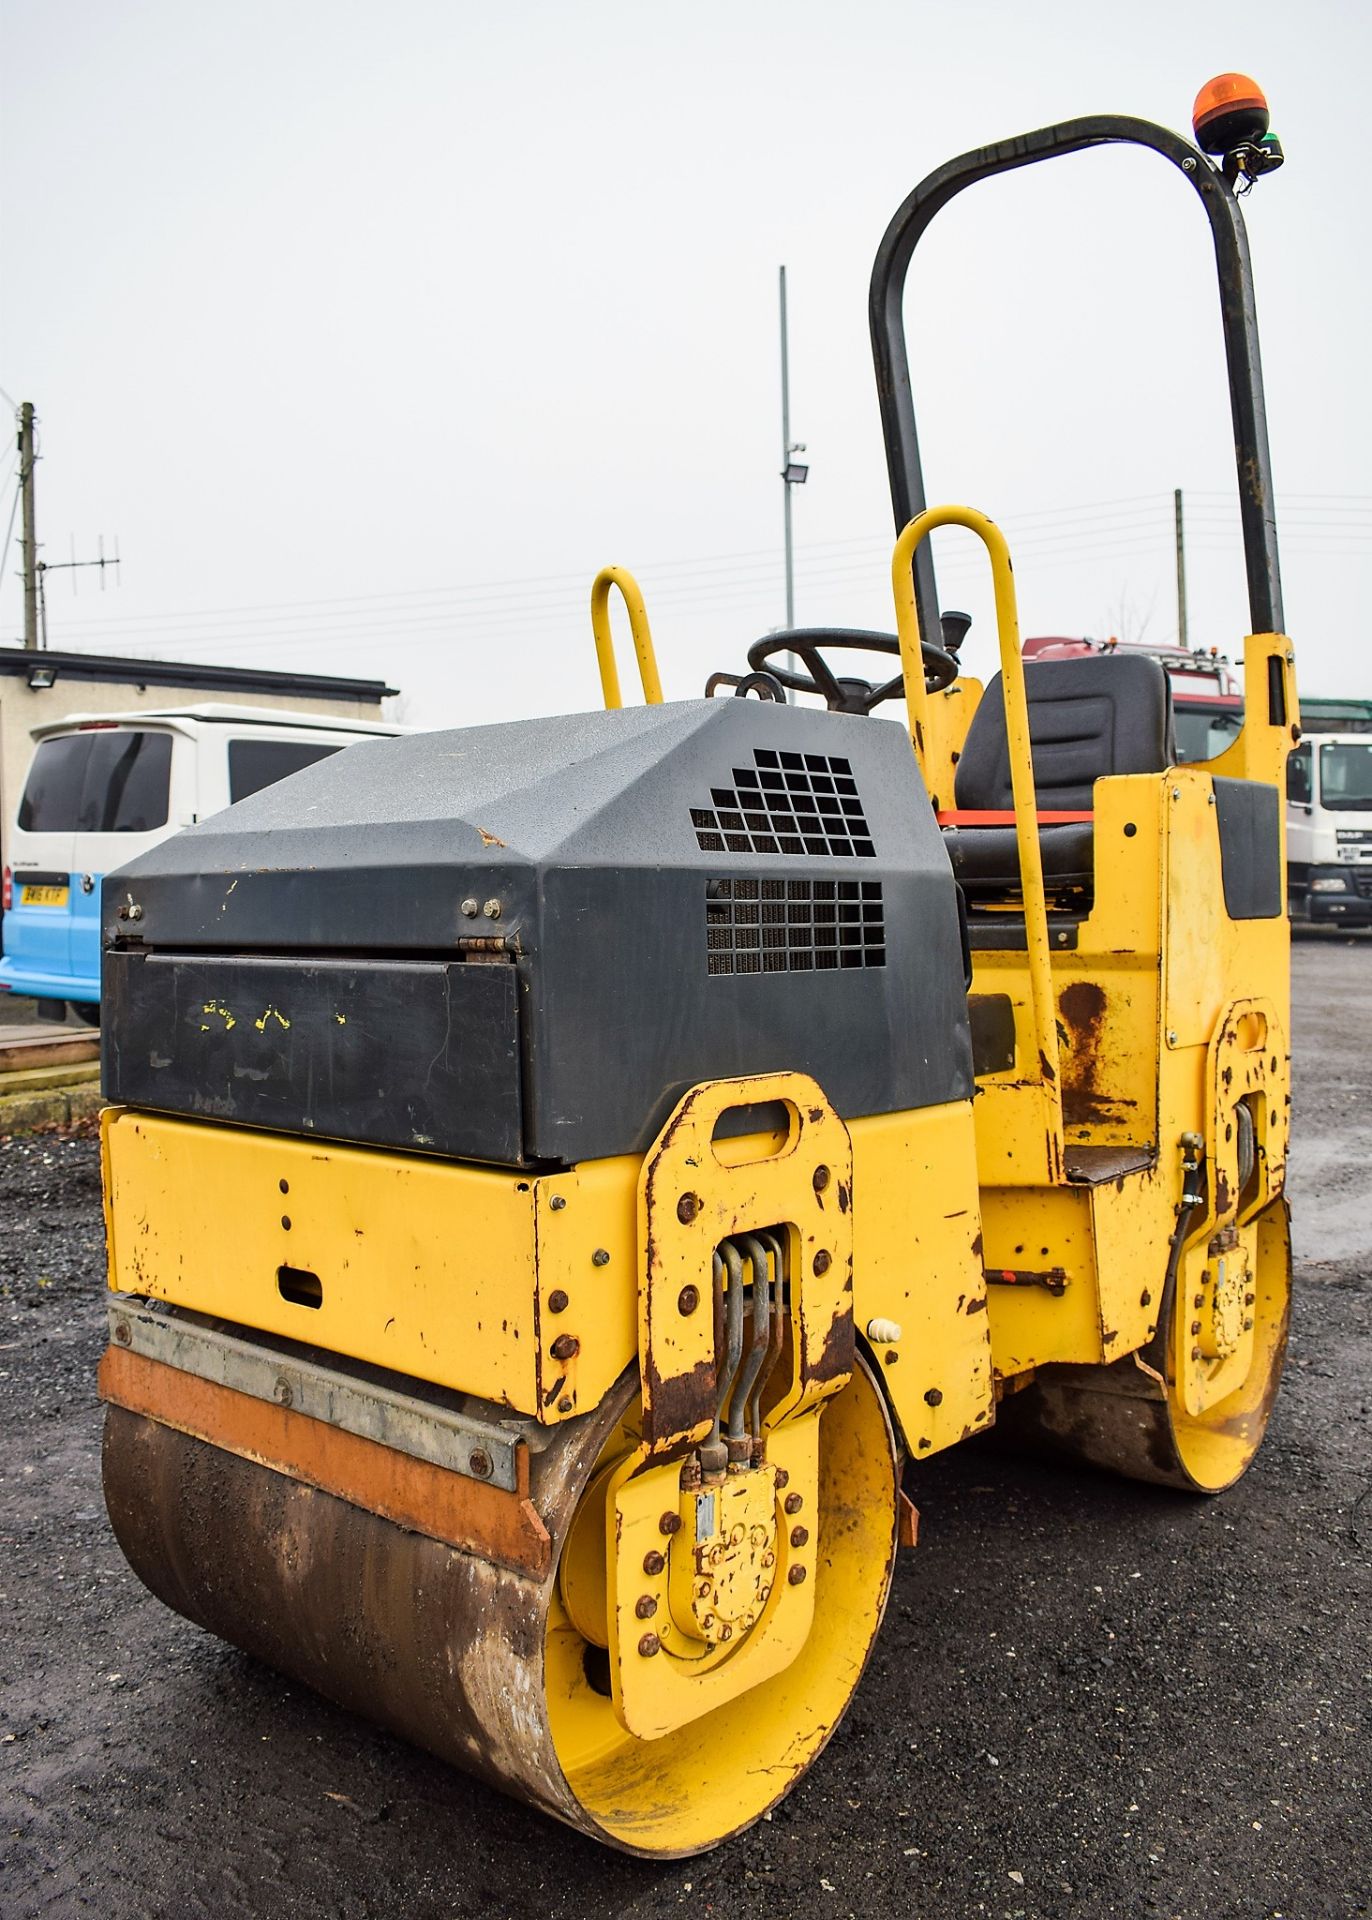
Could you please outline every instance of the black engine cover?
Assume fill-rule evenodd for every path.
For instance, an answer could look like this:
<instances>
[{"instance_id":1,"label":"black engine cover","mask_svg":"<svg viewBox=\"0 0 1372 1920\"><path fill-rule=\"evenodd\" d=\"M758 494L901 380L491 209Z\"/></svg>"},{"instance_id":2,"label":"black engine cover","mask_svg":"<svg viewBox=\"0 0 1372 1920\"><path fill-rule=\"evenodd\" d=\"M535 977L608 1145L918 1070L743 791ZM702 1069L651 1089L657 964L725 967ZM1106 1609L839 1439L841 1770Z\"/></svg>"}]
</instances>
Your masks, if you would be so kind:
<instances>
[{"instance_id":1,"label":"black engine cover","mask_svg":"<svg viewBox=\"0 0 1372 1920\"><path fill-rule=\"evenodd\" d=\"M896 724L734 699L638 708L359 743L165 842L105 881L103 1072L109 1099L148 1108L513 1165L641 1152L692 1083L779 1068L810 1072L848 1118L968 1098L972 1085L957 890L905 733Z\"/></svg>"}]
</instances>

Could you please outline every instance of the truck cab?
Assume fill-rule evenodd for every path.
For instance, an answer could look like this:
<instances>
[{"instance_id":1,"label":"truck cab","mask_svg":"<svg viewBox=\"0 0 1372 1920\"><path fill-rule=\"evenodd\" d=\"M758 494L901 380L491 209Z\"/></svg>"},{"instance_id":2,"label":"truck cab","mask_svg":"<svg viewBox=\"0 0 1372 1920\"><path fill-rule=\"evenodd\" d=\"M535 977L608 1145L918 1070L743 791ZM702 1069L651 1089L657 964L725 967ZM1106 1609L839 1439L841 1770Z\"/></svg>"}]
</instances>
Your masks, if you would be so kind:
<instances>
[{"instance_id":1,"label":"truck cab","mask_svg":"<svg viewBox=\"0 0 1372 1920\"><path fill-rule=\"evenodd\" d=\"M1362 733L1305 734L1287 762L1287 821L1290 909L1293 920L1322 925L1372 926L1372 734Z\"/></svg>"}]
</instances>

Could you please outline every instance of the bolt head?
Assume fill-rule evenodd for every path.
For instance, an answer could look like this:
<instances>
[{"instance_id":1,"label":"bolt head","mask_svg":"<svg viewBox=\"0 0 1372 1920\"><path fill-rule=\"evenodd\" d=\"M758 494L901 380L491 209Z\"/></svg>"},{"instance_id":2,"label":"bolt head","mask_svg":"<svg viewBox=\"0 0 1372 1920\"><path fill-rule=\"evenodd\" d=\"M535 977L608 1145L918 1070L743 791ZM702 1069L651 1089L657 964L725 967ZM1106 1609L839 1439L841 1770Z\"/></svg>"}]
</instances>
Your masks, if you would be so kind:
<instances>
[{"instance_id":1,"label":"bolt head","mask_svg":"<svg viewBox=\"0 0 1372 1920\"><path fill-rule=\"evenodd\" d=\"M484 1480L490 1477L492 1470L492 1462L488 1453L484 1449L476 1448L469 1455L469 1470L473 1477Z\"/></svg>"},{"instance_id":2,"label":"bolt head","mask_svg":"<svg viewBox=\"0 0 1372 1920\"><path fill-rule=\"evenodd\" d=\"M563 1413L568 1413L572 1412L575 1404L572 1398L563 1396L558 1402L558 1410Z\"/></svg>"},{"instance_id":3,"label":"bolt head","mask_svg":"<svg viewBox=\"0 0 1372 1920\"><path fill-rule=\"evenodd\" d=\"M787 1514L797 1513L803 1506L803 1496L798 1492L792 1492L787 1494L783 1502L784 1510Z\"/></svg>"},{"instance_id":4,"label":"bolt head","mask_svg":"<svg viewBox=\"0 0 1372 1920\"><path fill-rule=\"evenodd\" d=\"M669 1537L676 1534L680 1530L681 1524L680 1516L677 1512L668 1510L661 1515L659 1522L659 1531L664 1535Z\"/></svg>"},{"instance_id":5,"label":"bolt head","mask_svg":"<svg viewBox=\"0 0 1372 1920\"><path fill-rule=\"evenodd\" d=\"M718 1637L721 1642L726 1642L732 1638L733 1628L727 1623L720 1626L718 1634Z\"/></svg>"},{"instance_id":6,"label":"bolt head","mask_svg":"<svg viewBox=\"0 0 1372 1920\"><path fill-rule=\"evenodd\" d=\"M1191 1348L1191 1360L1198 1361L1201 1357L1201 1351L1198 1345Z\"/></svg>"},{"instance_id":7,"label":"bolt head","mask_svg":"<svg viewBox=\"0 0 1372 1920\"><path fill-rule=\"evenodd\" d=\"M818 1276L824 1275L829 1269L832 1263L832 1256L826 1248L820 1248L815 1254L813 1262L813 1271Z\"/></svg>"},{"instance_id":8,"label":"bolt head","mask_svg":"<svg viewBox=\"0 0 1372 1920\"><path fill-rule=\"evenodd\" d=\"M643 1619L651 1618L657 1612L658 1602L656 1597L651 1594L644 1594L639 1597L636 1603L635 1611L638 1618Z\"/></svg>"},{"instance_id":9,"label":"bolt head","mask_svg":"<svg viewBox=\"0 0 1372 1920\"><path fill-rule=\"evenodd\" d=\"M638 1651L642 1657L652 1657L659 1653L661 1646L659 1637L654 1631L643 1634L638 1644Z\"/></svg>"},{"instance_id":10,"label":"bolt head","mask_svg":"<svg viewBox=\"0 0 1372 1920\"><path fill-rule=\"evenodd\" d=\"M677 1217L682 1224L691 1224L698 1216L702 1209L702 1202L699 1196L692 1192L686 1192L680 1196L677 1205Z\"/></svg>"},{"instance_id":11,"label":"bolt head","mask_svg":"<svg viewBox=\"0 0 1372 1920\"><path fill-rule=\"evenodd\" d=\"M592 1264L597 1267L602 1267L608 1264L610 1260L610 1253L605 1248L597 1248L592 1254Z\"/></svg>"},{"instance_id":12,"label":"bolt head","mask_svg":"<svg viewBox=\"0 0 1372 1920\"><path fill-rule=\"evenodd\" d=\"M808 1529L803 1526L796 1526L790 1532L790 1543L793 1548L800 1548L808 1544L809 1534Z\"/></svg>"},{"instance_id":13,"label":"bolt head","mask_svg":"<svg viewBox=\"0 0 1372 1920\"><path fill-rule=\"evenodd\" d=\"M460 907L461 914L465 917L470 918L476 917L479 911L478 901L471 897L467 897L462 900Z\"/></svg>"},{"instance_id":14,"label":"bolt head","mask_svg":"<svg viewBox=\"0 0 1372 1920\"><path fill-rule=\"evenodd\" d=\"M575 1357L579 1351L580 1343L576 1336L563 1333L551 1342L550 1353L554 1359L565 1362Z\"/></svg>"},{"instance_id":15,"label":"bolt head","mask_svg":"<svg viewBox=\"0 0 1372 1920\"><path fill-rule=\"evenodd\" d=\"M113 1332L113 1336L116 1342L124 1347L131 1344L131 1331L127 1322L120 1321L116 1323Z\"/></svg>"},{"instance_id":16,"label":"bolt head","mask_svg":"<svg viewBox=\"0 0 1372 1920\"><path fill-rule=\"evenodd\" d=\"M566 1310L569 1304L569 1297L565 1290L555 1288L549 1295L546 1303L549 1311L554 1314L560 1314Z\"/></svg>"},{"instance_id":17,"label":"bolt head","mask_svg":"<svg viewBox=\"0 0 1372 1920\"><path fill-rule=\"evenodd\" d=\"M797 1564L790 1568L788 1574L788 1584L795 1586L803 1584L807 1577L807 1569L802 1565Z\"/></svg>"},{"instance_id":18,"label":"bolt head","mask_svg":"<svg viewBox=\"0 0 1372 1920\"><path fill-rule=\"evenodd\" d=\"M786 1469L779 1467L775 1469L775 1484L778 1490L784 1489L789 1484L789 1474Z\"/></svg>"},{"instance_id":19,"label":"bolt head","mask_svg":"<svg viewBox=\"0 0 1372 1920\"><path fill-rule=\"evenodd\" d=\"M695 1312L699 1304L699 1290L693 1285L688 1285L681 1290L678 1299L678 1305L679 1313L683 1316L689 1316Z\"/></svg>"},{"instance_id":20,"label":"bolt head","mask_svg":"<svg viewBox=\"0 0 1372 1920\"><path fill-rule=\"evenodd\" d=\"M816 1193L823 1193L827 1188L831 1179L830 1169L824 1165L820 1165L815 1170L813 1177L813 1186Z\"/></svg>"},{"instance_id":21,"label":"bolt head","mask_svg":"<svg viewBox=\"0 0 1372 1920\"><path fill-rule=\"evenodd\" d=\"M559 1211L564 1210L567 1204L566 1197L561 1194L555 1194L550 1197L549 1206L551 1211Z\"/></svg>"},{"instance_id":22,"label":"bolt head","mask_svg":"<svg viewBox=\"0 0 1372 1920\"><path fill-rule=\"evenodd\" d=\"M646 1574L652 1577L656 1577L664 1571L666 1563L664 1554L657 1550L651 1550L644 1556L643 1569Z\"/></svg>"},{"instance_id":23,"label":"bolt head","mask_svg":"<svg viewBox=\"0 0 1372 1920\"><path fill-rule=\"evenodd\" d=\"M486 917L493 921L497 920L501 917L502 909L501 903L498 899L492 898L484 903L483 912Z\"/></svg>"}]
</instances>

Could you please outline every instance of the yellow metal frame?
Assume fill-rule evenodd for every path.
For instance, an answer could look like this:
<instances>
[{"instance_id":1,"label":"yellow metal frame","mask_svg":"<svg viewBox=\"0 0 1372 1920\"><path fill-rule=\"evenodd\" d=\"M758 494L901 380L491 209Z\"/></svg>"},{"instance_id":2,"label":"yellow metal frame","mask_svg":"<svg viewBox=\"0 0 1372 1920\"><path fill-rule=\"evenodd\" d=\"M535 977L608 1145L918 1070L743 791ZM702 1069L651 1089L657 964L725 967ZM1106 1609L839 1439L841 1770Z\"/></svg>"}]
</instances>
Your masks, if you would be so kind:
<instances>
[{"instance_id":1,"label":"yellow metal frame","mask_svg":"<svg viewBox=\"0 0 1372 1920\"><path fill-rule=\"evenodd\" d=\"M1046 898L1038 829L1027 698L1013 570L1007 540L993 521L973 508L949 505L925 510L907 525L896 542L892 560L892 580L912 745L928 790L932 792L928 759L929 707L922 663L921 638L913 578L913 557L920 543L939 527L957 526L976 534L987 550L992 573L1015 819L1016 842L1024 906L1030 1005L1036 1057L1019 1079L1037 1111L1038 1139L1025 1126L1024 1152L1036 1162L1041 1139L1045 1177L1051 1183L1062 1177L1063 1127L1056 1011L1054 1007Z\"/></svg>"},{"instance_id":2,"label":"yellow metal frame","mask_svg":"<svg viewBox=\"0 0 1372 1920\"><path fill-rule=\"evenodd\" d=\"M596 576L591 593L591 619L605 707L608 711L620 709L623 704L609 611L611 588L618 588L626 608L646 704L662 704L663 695L644 597L633 575L623 568L608 565Z\"/></svg>"}]
</instances>

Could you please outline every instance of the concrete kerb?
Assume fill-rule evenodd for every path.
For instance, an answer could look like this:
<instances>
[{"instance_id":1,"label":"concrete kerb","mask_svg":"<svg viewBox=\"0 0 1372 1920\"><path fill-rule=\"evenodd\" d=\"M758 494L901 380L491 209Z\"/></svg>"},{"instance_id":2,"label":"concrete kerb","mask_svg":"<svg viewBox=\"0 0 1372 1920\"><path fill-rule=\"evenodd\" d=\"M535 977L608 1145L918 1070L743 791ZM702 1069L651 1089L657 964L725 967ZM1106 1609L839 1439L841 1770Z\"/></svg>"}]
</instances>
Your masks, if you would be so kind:
<instances>
[{"instance_id":1,"label":"concrete kerb","mask_svg":"<svg viewBox=\"0 0 1372 1920\"><path fill-rule=\"evenodd\" d=\"M66 1128L95 1117L104 1104L98 1082L93 1081L5 1094L0 1092L0 1137Z\"/></svg>"}]
</instances>

